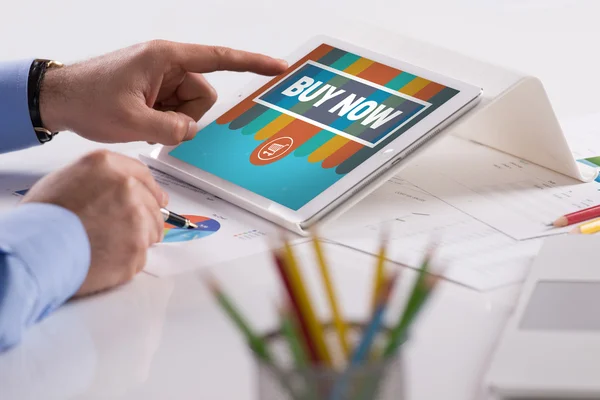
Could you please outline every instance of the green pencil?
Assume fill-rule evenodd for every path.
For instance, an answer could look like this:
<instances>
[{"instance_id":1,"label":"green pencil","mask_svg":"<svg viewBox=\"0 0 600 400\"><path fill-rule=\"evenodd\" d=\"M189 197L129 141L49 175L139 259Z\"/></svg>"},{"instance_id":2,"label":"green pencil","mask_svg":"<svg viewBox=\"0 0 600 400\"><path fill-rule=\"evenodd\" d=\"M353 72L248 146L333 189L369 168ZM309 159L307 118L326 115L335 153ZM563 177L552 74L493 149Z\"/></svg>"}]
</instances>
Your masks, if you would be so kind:
<instances>
[{"instance_id":1,"label":"green pencil","mask_svg":"<svg viewBox=\"0 0 600 400\"><path fill-rule=\"evenodd\" d=\"M305 367L307 364L307 358L306 353L300 341L292 315L287 307L279 307L279 313L281 326L281 330L290 348L295 363L295 367L299 369Z\"/></svg>"},{"instance_id":2,"label":"green pencil","mask_svg":"<svg viewBox=\"0 0 600 400\"><path fill-rule=\"evenodd\" d=\"M283 306L278 308L282 333L287 342L294 359L294 365L297 371L299 371L309 366L308 361L308 355L301 342L293 312L288 306ZM305 388L299 387L294 390L288 385L286 386L295 399L302 400L308 400L318 398L316 388L314 383L309 376L303 375Z\"/></svg>"},{"instance_id":3,"label":"green pencil","mask_svg":"<svg viewBox=\"0 0 600 400\"><path fill-rule=\"evenodd\" d=\"M419 274L414 284L410 295L399 321L390 333L390 338L387 346L385 347L383 355L387 357L394 353L404 339L408 329L412 323L419 310L420 310L439 280L439 276L433 276L428 279L428 271L432 255L431 250L425 258L420 269Z\"/></svg>"},{"instance_id":4,"label":"green pencil","mask_svg":"<svg viewBox=\"0 0 600 400\"><path fill-rule=\"evenodd\" d=\"M237 309L234 304L221 289L215 279L205 279L207 285L216 298L220 305L235 324L242 332L253 351L261 358L265 361L272 362L272 359L265 343L259 336L254 333L250 326L242 315Z\"/></svg>"}]
</instances>

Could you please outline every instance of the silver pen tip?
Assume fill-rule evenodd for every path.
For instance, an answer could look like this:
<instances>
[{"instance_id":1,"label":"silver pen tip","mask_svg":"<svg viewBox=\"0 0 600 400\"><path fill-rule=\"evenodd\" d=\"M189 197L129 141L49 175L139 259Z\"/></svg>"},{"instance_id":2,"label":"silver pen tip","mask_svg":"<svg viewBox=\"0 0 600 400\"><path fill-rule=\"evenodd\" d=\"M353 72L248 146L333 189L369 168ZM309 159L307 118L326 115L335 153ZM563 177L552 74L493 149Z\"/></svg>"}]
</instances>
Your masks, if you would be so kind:
<instances>
[{"instance_id":1,"label":"silver pen tip","mask_svg":"<svg viewBox=\"0 0 600 400\"><path fill-rule=\"evenodd\" d=\"M196 229L199 227L196 224L190 221L189 220L188 229Z\"/></svg>"}]
</instances>

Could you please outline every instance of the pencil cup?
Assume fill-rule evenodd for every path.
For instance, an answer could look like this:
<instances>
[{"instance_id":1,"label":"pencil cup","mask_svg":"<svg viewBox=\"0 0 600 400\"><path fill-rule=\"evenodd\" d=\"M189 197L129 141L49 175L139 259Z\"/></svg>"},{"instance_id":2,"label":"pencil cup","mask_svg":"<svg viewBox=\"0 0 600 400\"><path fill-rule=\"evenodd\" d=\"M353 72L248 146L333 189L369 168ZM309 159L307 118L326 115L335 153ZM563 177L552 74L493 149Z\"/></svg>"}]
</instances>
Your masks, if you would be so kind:
<instances>
[{"instance_id":1,"label":"pencil cup","mask_svg":"<svg viewBox=\"0 0 600 400\"><path fill-rule=\"evenodd\" d=\"M401 351L388 358L373 357L373 361L368 361L359 365L349 367L338 362L338 367L318 366L307 365L301 368L295 366L285 340L280 332L275 332L264 337L270 353L273 357L273 362L267 362L255 354L256 362L258 366L258 399L264 400L405 400L401 358ZM329 348L333 349L340 347L333 326L328 325L323 328ZM354 344L360 337L364 326L357 324L349 324L350 336ZM387 332L383 330L377 341L376 349L381 349L387 338Z\"/></svg>"}]
</instances>

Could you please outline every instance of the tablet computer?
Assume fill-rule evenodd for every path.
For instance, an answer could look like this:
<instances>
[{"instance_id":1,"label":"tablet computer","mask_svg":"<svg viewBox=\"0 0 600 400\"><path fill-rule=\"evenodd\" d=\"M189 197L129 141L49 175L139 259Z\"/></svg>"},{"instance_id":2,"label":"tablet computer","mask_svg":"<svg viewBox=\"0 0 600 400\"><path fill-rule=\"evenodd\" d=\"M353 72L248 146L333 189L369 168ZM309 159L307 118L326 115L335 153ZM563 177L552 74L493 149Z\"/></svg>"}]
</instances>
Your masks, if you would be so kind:
<instances>
[{"instance_id":1,"label":"tablet computer","mask_svg":"<svg viewBox=\"0 0 600 400\"><path fill-rule=\"evenodd\" d=\"M477 103L482 91L479 87L328 37L315 37L288 58L291 67L278 77L259 79L230 102L212 109L213 118L202 122L198 134L194 139L176 146L164 146L146 160L150 165L274 222L302 233L345 203L350 198L399 164L410 154L434 138L449 124Z\"/></svg>"}]
</instances>

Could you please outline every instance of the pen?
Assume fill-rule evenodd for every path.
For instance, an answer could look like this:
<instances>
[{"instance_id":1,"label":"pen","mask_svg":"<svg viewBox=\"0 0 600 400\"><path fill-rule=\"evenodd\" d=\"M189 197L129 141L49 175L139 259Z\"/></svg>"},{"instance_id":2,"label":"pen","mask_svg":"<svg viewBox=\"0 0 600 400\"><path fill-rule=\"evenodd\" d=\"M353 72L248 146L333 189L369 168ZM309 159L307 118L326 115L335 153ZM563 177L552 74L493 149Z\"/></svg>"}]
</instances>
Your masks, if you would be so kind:
<instances>
[{"instance_id":1,"label":"pen","mask_svg":"<svg viewBox=\"0 0 600 400\"><path fill-rule=\"evenodd\" d=\"M185 217L163 208L160 209L162 215L165 222L179 228L188 229L194 229L198 228L198 226Z\"/></svg>"}]
</instances>

